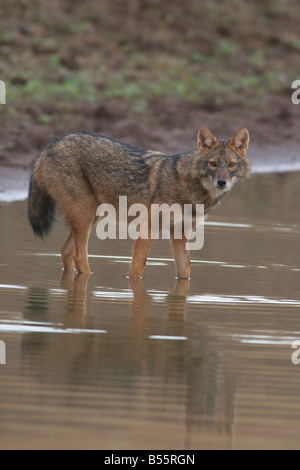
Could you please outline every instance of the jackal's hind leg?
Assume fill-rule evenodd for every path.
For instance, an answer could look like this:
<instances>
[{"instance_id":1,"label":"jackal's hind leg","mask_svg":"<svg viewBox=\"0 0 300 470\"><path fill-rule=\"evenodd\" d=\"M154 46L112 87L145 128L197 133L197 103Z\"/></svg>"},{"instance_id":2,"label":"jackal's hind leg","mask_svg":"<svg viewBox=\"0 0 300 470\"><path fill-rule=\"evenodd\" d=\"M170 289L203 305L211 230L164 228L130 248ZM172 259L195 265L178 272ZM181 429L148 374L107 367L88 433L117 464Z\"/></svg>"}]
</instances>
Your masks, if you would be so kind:
<instances>
[{"instance_id":1,"label":"jackal's hind leg","mask_svg":"<svg viewBox=\"0 0 300 470\"><path fill-rule=\"evenodd\" d=\"M64 270L74 270L75 266L74 259L74 241L73 236L71 231L61 247L61 251L60 249L62 259L63 267Z\"/></svg>"},{"instance_id":2,"label":"jackal's hind leg","mask_svg":"<svg viewBox=\"0 0 300 470\"><path fill-rule=\"evenodd\" d=\"M76 227L76 231L73 232L74 242L74 259L76 267L79 273L91 274L91 272L88 261L88 242L90 234L90 230L92 225L92 220L87 224L82 223L80 227Z\"/></svg>"},{"instance_id":3,"label":"jackal's hind leg","mask_svg":"<svg viewBox=\"0 0 300 470\"><path fill-rule=\"evenodd\" d=\"M62 248L62 259L69 268L72 264L70 260L73 252L73 257L77 271L81 273L91 274L88 261L88 242L91 230L96 219L95 216L95 209L93 206L89 207L73 206L73 212L66 217L71 233L66 240Z\"/></svg>"}]
</instances>

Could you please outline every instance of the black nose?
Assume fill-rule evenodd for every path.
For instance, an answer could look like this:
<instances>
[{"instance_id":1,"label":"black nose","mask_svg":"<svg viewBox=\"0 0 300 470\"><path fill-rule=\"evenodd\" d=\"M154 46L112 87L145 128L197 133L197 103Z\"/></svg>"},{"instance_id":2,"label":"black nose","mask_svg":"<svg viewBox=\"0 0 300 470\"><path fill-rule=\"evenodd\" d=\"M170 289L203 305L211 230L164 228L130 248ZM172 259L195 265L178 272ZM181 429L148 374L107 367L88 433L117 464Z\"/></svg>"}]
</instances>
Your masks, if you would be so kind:
<instances>
[{"instance_id":1,"label":"black nose","mask_svg":"<svg viewBox=\"0 0 300 470\"><path fill-rule=\"evenodd\" d=\"M218 179L217 182L218 186L221 188L225 187L227 183L227 181L222 179Z\"/></svg>"}]
</instances>

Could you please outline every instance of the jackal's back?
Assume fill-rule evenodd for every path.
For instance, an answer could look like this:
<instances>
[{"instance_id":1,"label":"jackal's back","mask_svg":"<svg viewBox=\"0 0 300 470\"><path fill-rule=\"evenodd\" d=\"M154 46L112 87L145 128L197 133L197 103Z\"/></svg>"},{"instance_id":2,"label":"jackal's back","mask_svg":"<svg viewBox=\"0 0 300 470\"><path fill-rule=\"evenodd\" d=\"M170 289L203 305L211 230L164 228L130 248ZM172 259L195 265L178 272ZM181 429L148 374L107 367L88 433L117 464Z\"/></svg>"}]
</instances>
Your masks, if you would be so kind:
<instances>
[{"instance_id":1,"label":"jackal's back","mask_svg":"<svg viewBox=\"0 0 300 470\"><path fill-rule=\"evenodd\" d=\"M76 198L88 194L96 200L98 204L105 202L117 204L119 195L127 195L129 204L137 203L150 204L153 200L153 196L157 191L157 184L161 185L163 176L167 195L168 177L171 187L174 174L173 168L174 163L171 157L160 152L133 146L95 133L82 132L70 133L54 139L43 149L36 161L33 170L33 174L37 182L42 186L56 199L58 194L66 192Z\"/></svg>"}]
</instances>

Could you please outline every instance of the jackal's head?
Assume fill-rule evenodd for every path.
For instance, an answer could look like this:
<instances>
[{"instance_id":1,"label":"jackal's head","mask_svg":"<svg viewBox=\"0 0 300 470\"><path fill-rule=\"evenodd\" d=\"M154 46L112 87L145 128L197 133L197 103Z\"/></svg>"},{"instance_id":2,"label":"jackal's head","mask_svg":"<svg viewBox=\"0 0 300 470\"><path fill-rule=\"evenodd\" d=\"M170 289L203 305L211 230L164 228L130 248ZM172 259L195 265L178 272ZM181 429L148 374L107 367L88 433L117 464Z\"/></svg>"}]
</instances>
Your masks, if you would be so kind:
<instances>
[{"instance_id":1,"label":"jackal's head","mask_svg":"<svg viewBox=\"0 0 300 470\"><path fill-rule=\"evenodd\" d=\"M209 130L206 126L202 126L199 130L197 138L197 142L200 155L198 170L200 173L201 181L206 190L211 190L215 189L221 192L225 191L229 191L236 182L241 179L247 177L250 171L250 163L246 156L249 143L249 134L246 128L241 129L234 137L227 141L218 140Z\"/></svg>"}]
</instances>

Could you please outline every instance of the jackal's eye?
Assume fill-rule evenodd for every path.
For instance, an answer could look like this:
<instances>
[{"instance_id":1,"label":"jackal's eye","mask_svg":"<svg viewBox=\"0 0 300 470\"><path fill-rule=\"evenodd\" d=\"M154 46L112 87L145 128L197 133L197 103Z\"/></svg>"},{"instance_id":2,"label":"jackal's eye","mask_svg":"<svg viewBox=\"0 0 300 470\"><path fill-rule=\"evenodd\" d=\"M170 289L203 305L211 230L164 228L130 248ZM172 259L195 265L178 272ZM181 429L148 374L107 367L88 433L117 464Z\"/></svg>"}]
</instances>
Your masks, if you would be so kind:
<instances>
[{"instance_id":1,"label":"jackal's eye","mask_svg":"<svg viewBox=\"0 0 300 470\"><path fill-rule=\"evenodd\" d=\"M217 166L216 162L214 161L210 161L209 164L212 168L216 168Z\"/></svg>"},{"instance_id":2,"label":"jackal's eye","mask_svg":"<svg viewBox=\"0 0 300 470\"><path fill-rule=\"evenodd\" d=\"M234 162L230 162L228 165L229 168L233 168L236 167L236 163Z\"/></svg>"}]
</instances>

